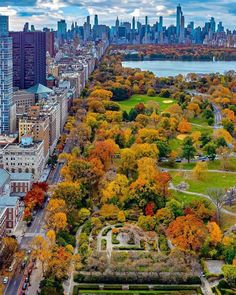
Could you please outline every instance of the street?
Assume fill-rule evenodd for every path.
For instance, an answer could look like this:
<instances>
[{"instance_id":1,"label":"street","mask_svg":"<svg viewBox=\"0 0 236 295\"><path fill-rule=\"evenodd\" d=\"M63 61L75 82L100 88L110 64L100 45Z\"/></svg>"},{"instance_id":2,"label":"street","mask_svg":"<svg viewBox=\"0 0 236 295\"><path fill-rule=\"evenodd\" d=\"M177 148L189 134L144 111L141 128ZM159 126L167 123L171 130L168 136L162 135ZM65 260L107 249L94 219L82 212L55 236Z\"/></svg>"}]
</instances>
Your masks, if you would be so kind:
<instances>
[{"instance_id":1,"label":"street","mask_svg":"<svg viewBox=\"0 0 236 295\"><path fill-rule=\"evenodd\" d=\"M25 249L25 250L29 249L31 241L35 236L40 235L45 235L45 224L44 220L46 212L45 208L38 211L30 227L27 227L23 221L22 223L22 236L18 238L19 245L21 249ZM18 295L22 294L22 287L25 277L25 273L27 273L27 266L24 271L21 269L19 264L13 276L9 281L4 291L3 295ZM60 181L60 172L64 164L63 162L58 162L55 168L50 173L47 182L50 185L54 185ZM66 141L63 152L70 152L70 146L68 141ZM29 294L32 295L37 295L35 294Z\"/></svg>"}]
</instances>

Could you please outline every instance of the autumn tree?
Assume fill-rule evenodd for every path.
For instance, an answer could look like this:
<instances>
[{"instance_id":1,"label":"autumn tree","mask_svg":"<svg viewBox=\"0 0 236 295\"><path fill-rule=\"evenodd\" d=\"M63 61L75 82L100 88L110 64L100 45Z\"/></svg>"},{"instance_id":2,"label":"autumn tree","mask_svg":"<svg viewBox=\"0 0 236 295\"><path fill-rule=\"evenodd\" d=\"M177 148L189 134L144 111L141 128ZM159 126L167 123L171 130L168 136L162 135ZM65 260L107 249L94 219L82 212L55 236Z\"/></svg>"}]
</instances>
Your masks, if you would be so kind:
<instances>
[{"instance_id":1,"label":"autumn tree","mask_svg":"<svg viewBox=\"0 0 236 295\"><path fill-rule=\"evenodd\" d=\"M216 246L222 241L222 237L223 237L220 227L216 224L218 223L212 222L208 222L207 226L209 233L209 240L211 244L211 245Z\"/></svg>"},{"instance_id":2,"label":"autumn tree","mask_svg":"<svg viewBox=\"0 0 236 295\"><path fill-rule=\"evenodd\" d=\"M189 215L185 216L177 217L176 220L172 221L169 226L167 230L167 234L173 243L175 245L181 249L186 250L192 250L196 252L199 251L207 235L207 229L203 222L200 219L193 215Z\"/></svg>"},{"instance_id":3,"label":"autumn tree","mask_svg":"<svg viewBox=\"0 0 236 295\"><path fill-rule=\"evenodd\" d=\"M94 147L91 151L90 154L90 158L96 158L100 159L105 168L108 169L110 166L115 155L119 150L118 146L117 146L113 140L109 139L104 141L99 141L95 142Z\"/></svg>"},{"instance_id":4,"label":"autumn tree","mask_svg":"<svg viewBox=\"0 0 236 295\"><path fill-rule=\"evenodd\" d=\"M53 196L53 198L60 199L64 200L68 208L79 208L83 207L83 206L87 193L84 189L79 183L66 182L62 182L60 183L59 183L54 191Z\"/></svg>"},{"instance_id":5,"label":"autumn tree","mask_svg":"<svg viewBox=\"0 0 236 295\"><path fill-rule=\"evenodd\" d=\"M193 177L198 180L202 180L207 178L208 168L208 166L206 162L198 162L194 168L193 171Z\"/></svg>"},{"instance_id":6,"label":"autumn tree","mask_svg":"<svg viewBox=\"0 0 236 295\"><path fill-rule=\"evenodd\" d=\"M1 245L0 262L0 269L5 269L5 268L10 266L13 259L18 249L18 244L16 239L9 237L3 237L1 241Z\"/></svg>"},{"instance_id":7,"label":"autumn tree","mask_svg":"<svg viewBox=\"0 0 236 295\"><path fill-rule=\"evenodd\" d=\"M188 123L186 119L183 118L180 122L178 126L178 131L181 133L187 133L191 132L191 128L192 129L190 124Z\"/></svg>"}]
</instances>

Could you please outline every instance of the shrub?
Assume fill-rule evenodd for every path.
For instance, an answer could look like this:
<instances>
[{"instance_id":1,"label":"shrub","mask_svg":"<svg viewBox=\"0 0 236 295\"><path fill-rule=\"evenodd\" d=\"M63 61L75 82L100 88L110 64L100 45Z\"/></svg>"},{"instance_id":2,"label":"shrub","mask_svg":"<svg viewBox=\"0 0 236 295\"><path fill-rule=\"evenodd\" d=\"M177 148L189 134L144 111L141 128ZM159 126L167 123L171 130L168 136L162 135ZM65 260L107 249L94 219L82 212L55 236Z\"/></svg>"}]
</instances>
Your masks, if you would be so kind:
<instances>
[{"instance_id":1,"label":"shrub","mask_svg":"<svg viewBox=\"0 0 236 295\"><path fill-rule=\"evenodd\" d=\"M107 246L107 240L103 239L101 241L101 248L102 250L106 250Z\"/></svg>"},{"instance_id":2,"label":"shrub","mask_svg":"<svg viewBox=\"0 0 236 295\"><path fill-rule=\"evenodd\" d=\"M129 288L129 290L149 290L149 287L146 285L130 285Z\"/></svg>"},{"instance_id":3,"label":"shrub","mask_svg":"<svg viewBox=\"0 0 236 295\"><path fill-rule=\"evenodd\" d=\"M118 239L117 241L117 233L112 232L112 244L119 244L120 243Z\"/></svg>"},{"instance_id":4,"label":"shrub","mask_svg":"<svg viewBox=\"0 0 236 295\"><path fill-rule=\"evenodd\" d=\"M103 289L106 290L122 290L122 285L118 285L106 284L108 285L104 285Z\"/></svg>"},{"instance_id":5,"label":"shrub","mask_svg":"<svg viewBox=\"0 0 236 295\"><path fill-rule=\"evenodd\" d=\"M112 227L110 226L108 227L107 228L103 230L102 235L102 236L106 236L109 231L112 230Z\"/></svg>"}]
</instances>

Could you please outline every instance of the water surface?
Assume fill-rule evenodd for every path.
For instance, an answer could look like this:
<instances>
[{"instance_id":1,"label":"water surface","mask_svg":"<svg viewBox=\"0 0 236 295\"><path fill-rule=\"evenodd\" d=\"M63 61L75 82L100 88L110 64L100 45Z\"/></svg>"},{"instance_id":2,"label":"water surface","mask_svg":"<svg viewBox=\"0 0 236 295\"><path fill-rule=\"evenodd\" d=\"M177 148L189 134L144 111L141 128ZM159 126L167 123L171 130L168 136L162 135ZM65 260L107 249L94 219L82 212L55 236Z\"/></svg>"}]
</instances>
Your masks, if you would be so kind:
<instances>
[{"instance_id":1,"label":"water surface","mask_svg":"<svg viewBox=\"0 0 236 295\"><path fill-rule=\"evenodd\" d=\"M122 63L124 67L136 68L140 68L142 70L148 70L152 72L157 76L167 77L170 76L176 76L180 74L185 75L189 73L206 74L215 73L219 73L223 74L228 71L232 70L236 71L236 61L215 61L217 62L209 61L165 61L126 61Z\"/></svg>"}]
</instances>

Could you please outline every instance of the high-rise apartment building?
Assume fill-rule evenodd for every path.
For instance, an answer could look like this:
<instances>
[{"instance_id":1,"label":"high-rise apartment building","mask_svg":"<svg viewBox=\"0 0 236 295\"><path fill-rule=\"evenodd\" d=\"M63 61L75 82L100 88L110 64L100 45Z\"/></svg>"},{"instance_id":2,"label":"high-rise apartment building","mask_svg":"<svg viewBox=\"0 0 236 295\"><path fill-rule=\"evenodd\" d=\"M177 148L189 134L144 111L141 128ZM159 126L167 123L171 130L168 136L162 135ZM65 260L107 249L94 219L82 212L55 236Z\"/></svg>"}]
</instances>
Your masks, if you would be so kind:
<instances>
[{"instance_id":1,"label":"high-rise apartment building","mask_svg":"<svg viewBox=\"0 0 236 295\"><path fill-rule=\"evenodd\" d=\"M12 77L13 73L12 58L12 39L9 35L8 28L8 16L0 16L0 134L6 134L10 133L11 129L11 116L10 116L12 104L13 88L12 82L13 78Z\"/></svg>"},{"instance_id":2,"label":"high-rise apartment building","mask_svg":"<svg viewBox=\"0 0 236 295\"><path fill-rule=\"evenodd\" d=\"M59 43L61 43L66 40L67 36L67 24L65 20L60 20L59 22L58 20L57 27L57 36Z\"/></svg>"},{"instance_id":3,"label":"high-rise apartment building","mask_svg":"<svg viewBox=\"0 0 236 295\"><path fill-rule=\"evenodd\" d=\"M22 89L26 89L31 87L39 83L40 84L46 85L46 32L34 31L36 32L10 32L10 36L12 37L13 41L13 69L14 73L13 78L13 86Z\"/></svg>"}]
</instances>

